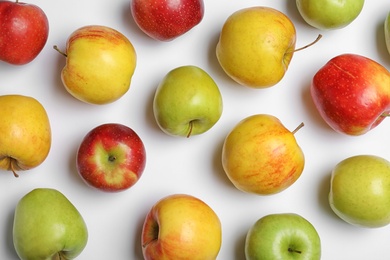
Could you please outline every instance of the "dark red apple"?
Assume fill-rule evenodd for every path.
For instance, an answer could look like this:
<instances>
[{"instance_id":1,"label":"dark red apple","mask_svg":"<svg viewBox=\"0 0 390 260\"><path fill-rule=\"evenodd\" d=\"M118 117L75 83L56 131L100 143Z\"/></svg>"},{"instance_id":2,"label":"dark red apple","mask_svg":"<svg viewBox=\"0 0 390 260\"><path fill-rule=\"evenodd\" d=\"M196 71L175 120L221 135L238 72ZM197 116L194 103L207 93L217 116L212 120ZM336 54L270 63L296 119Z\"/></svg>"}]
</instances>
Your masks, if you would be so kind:
<instances>
[{"instance_id":1,"label":"dark red apple","mask_svg":"<svg viewBox=\"0 0 390 260\"><path fill-rule=\"evenodd\" d=\"M333 58L324 65L313 77L311 87L311 95L315 105L323 119L336 131L342 133L355 136L364 134L379 125L384 119L390 115L390 74L387 69L375 61L364 56L353 54L343 54Z\"/></svg>"},{"instance_id":2,"label":"dark red apple","mask_svg":"<svg viewBox=\"0 0 390 260\"><path fill-rule=\"evenodd\" d=\"M0 60L1 60L14 65L23 65L28 63L35 59L41 51L47 42L49 30L49 23L47 17L42 9L36 5L23 3L16 0L16 2L6 1L0 1Z\"/></svg>"},{"instance_id":3,"label":"dark red apple","mask_svg":"<svg viewBox=\"0 0 390 260\"><path fill-rule=\"evenodd\" d=\"M204 5L203 0L131 0L131 12L134 20L141 30L152 38L162 41L170 41L179 36L185 33L200 23L203 18L204 12Z\"/></svg>"},{"instance_id":4,"label":"dark red apple","mask_svg":"<svg viewBox=\"0 0 390 260\"><path fill-rule=\"evenodd\" d=\"M125 190L133 186L140 178L144 170L146 162L146 153L144 145L142 141L135 131L125 125L113 123L109 123L100 125L93 129L85 136L80 145L77 154L77 169L79 174L86 183L91 186L106 192L117 192Z\"/></svg>"}]
</instances>

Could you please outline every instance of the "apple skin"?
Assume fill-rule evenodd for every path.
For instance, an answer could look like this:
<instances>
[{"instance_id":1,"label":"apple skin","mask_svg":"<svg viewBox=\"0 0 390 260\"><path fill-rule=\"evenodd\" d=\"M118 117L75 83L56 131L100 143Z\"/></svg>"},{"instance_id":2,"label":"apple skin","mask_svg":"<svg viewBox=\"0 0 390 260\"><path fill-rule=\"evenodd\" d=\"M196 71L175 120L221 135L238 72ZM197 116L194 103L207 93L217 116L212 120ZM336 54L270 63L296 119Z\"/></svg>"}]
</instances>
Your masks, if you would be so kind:
<instances>
[{"instance_id":1,"label":"apple skin","mask_svg":"<svg viewBox=\"0 0 390 260\"><path fill-rule=\"evenodd\" d=\"M131 12L134 20L140 29L151 38L162 41L170 41L184 34L200 23L202 21L204 14L204 4L203 0L131 0Z\"/></svg>"},{"instance_id":2,"label":"apple skin","mask_svg":"<svg viewBox=\"0 0 390 260\"><path fill-rule=\"evenodd\" d=\"M12 94L0 96L0 110L2 114L0 122L0 169L12 171L17 178L18 176L17 171L25 171L36 167L45 161L50 151L52 139L51 127L49 118L45 109L39 101L32 97L21 95Z\"/></svg>"},{"instance_id":3,"label":"apple skin","mask_svg":"<svg viewBox=\"0 0 390 260\"><path fill-rule=\"evenodd\" d=\"M321 242L320 237L314 226L307 220L298 214L292 213L278 213L276 214L270 214L263 217L256 221L248 231L245 242L245 250L246 260L254 260L258 259L267 260L281 259L286 260L321 260Z\"/></svg>"},{"instance_id":4,"label":"apple skin","mask_svg":"<svg viewBox=\"0 0 390 260\"><path fill-rule=\"evenodd\" d=\"M67 39L65 54L60 51L66 58L66 64L61 72L61 79L67 91L74 97L86 103L101 105L112 103L122 97L130 89L131 80L136 68L137 57L135 49L129 39L122 33L110 27L98 25L88 25L77 29ZM58 50L57 46L53 47Z\"/></svg>"},{"instance_id":5,"label":"apple skin","mask_svg":"<svg viewBox=\"0 0 390 260\"><path fill-rule=\"evenodd\" d=\"M390 162L387 160L378 156L370 155L357 155L345 159L338 163L332 171L330 184L329 201L330 206L337 216L348 223L359 227L374 228L384 227L390 223Z\"/></svg>"},{"instance_id":6,"label":"apple skin","mask_svg":"<svg viewBox=\"0 0 390 260\"><path fill-rule=\"evenodd\" d=\"M222 166L227 176L236 188L242 191L258 195L271 195L281 192L291 186L301 175L304 168L305 160L304 155L295 138L294 133L285 128L279 119L271 115L263 114L257 114L248 117L240 121L230 132L225 139L222 150Z\"/></svg>"},{"instance_id":7,"label":"apple skin","mask_svg":"<svg viewBox=\"0 0 390 260\"><path fill-rule=\"evenodd\" d=\"M284 76L292 59L294 53L296 41L296 30L294 25L290 19L283 13L275 9L267 7L258 6L256 7L250 7L239 10L230 15L225 22L222 28L216 48L216 55L220 65L227 75L239 84L245 86L257 89L267 88L276 85Z\"/></svg>"},{"instance_id":8,"label":"apple skin","mask_svg":"<svg viewBox=\"0 0 390 260\"><path fill-rule=\"evenodd\" d=\"M379 125L390 113L390 74L387 69L373 60L363 56L355 54L342 54L333 58L324 65L313 77L310 90L313 101L318 111L327 124L336 131L342 133L353 136L362 135Z\"/></svg>"},{"instance_id":9,"label":"apple skin","mask_svg":"<svg viewBox=\"0 0 390 260\"><path fill-rule=\"evenodd\" d=\"M141 177L145 168L146 162L146 151L143 143L141 139L134 130L124 125L115 123L106 123L98 126L92 129L84 138L81 143L77 152L77 157L76 162L78 173L87 184L93 187L106 192L117 192L126 190L133 186Z\"/></svg>"},{"instance_id":10,"label":"apple skin","mask_svg":"<svg viewBox=\"0 0 390 260\"><path fill-rule=\"evenodd\" d=\"M358 17L362 10L364 5L364 0L343 0L342 2L333 0L324 0L320 1L314 0L296 0L296 4L299 12L304 20L310 25L318 29L325 30L329 30L340 29L345 27L351 23Z\"/></svg>"},{"instance_id":11,"label":"apple skin","mask_svg":"<svg viewBox=\"0 0 390 260\"><path fill-rule=\"evenodd\" d=\"M384 29L385 41L388 52L390 55L390 12L389 12L385 20L384 27Z\"/></svg>"},{"instance_id":12,"label":"apple skin","mask_svg":"<svg viewBox=\"0 0 390 260\"><path fill-rule=\"evenodd\" d=\"M55 189L45 188L36 188L28 193L20 199L15 209L13 228L13 242L16 251L21 260L42 259L74 259L81 254L87 244L88 238L88 230L83 218L77 209L62 193Z\"/></svg>"},{"instance_id":13,"label":"apple skin","mask_svg":"<svg viewBox=\"0 0 390 260\"><path fill-rule=\"evenodd\" d=\"M170 71L161 81L156 90L153 102L153 110L156 121L161 130L167 134L174 136L187 137L202 134L211 129L218 121L222 115L223 107L223 102L221 94L217 85L213 79L202 69L198 67L189 65L176 68Z\"/></svg>"},{"instance_id":14,"label":"apple skin","mask_svg":"<svg viewBox=\"0 0 390 260\"><path fill-rule=\"evenodd\" d=\"M220 221L215 212L203 201L193 196L185 194L174 194L164 197L155 203L146 216L143 226L141 239L143 254L145 260L160 259L160 260L179 259L189 259L193 260L216 259L221 246L222 236L222 229Z\"/></svg>"},{"instance_id":15,"label":"apple skin","mask_svg":"<svg viewBox=\"0 0 390 260\"><path fill-rule=\"evenodd\" d=\"M44 47L47 41L49 32L49 22L43 10L36 5L23 3L22 2L0 1L0 60L13 65L24 65L31 62L37 57Z\"/></svg>"}]
</instances>

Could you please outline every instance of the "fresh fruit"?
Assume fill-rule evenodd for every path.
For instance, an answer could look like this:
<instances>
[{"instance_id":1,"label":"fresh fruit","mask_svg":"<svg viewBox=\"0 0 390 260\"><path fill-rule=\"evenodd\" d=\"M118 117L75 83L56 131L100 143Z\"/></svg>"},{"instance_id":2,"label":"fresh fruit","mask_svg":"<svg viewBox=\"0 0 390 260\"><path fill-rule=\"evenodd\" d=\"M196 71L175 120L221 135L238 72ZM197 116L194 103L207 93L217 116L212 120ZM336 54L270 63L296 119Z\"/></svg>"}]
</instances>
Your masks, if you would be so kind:
<instances>
[{"instance_id":1,"label":"fresh fruit","mask_svg":"<svg viewBox=\"0 0 390 260\"><path fill-rule=\"evenodd\" d=\"M153 107L154 115L158 125L166 133L175 136L181 136L188 137L201 134L209 130L215 125L222 115L223 105L222 96L216 83L205 71L198 67L194 66L183 66L171 70L162 80L158 86L154 96Z\"/></svg>"},{"instance_id":2,"label":"fresh fruit","mask_svg":"<svg viewBox=\"0 0 390 260\"><path fill-rule=\"evenodd\" d=\"M150 210L145 219L142 231L142 238L141 238L143 254L145 260L160 259L189 259L193 260L216 259L221 246L222 232L221 224L219 219L215 212L203 201L193 196L184 194L174 194L167 196L156 202Z\"/></svg>"},{"instance_id":3,"label":"fresh fruit","mask_svg":"<svg viewBox=\"0 0 390 260\"><path fill-rule=\"evenodd\" d=\"M0 98L0 110L2 115L0 122L0 169L12 171L17 178L17 171L29 170L41 164L47 157L51 147L51 129L49 119L45 109L39 101L32 97L20 95L2 95Z\"/></svg>"},{"instance_id":4,"label":"fresh fruit","mask_svg":"<svg viewBox=\"0 0 390 260\"><path fill-rule=\"evenodd\" d=\"M385 20L384 28L385 40L386 46L389 53L390 55L390 12L389 12Z\"/></svg>"},{"instance_id":5,"label":"fresh fruit","mask_svg":"<svg viewBox=\"0 0 390 260\"><path fill-rule=\"evenodd\" d=\"M275 85L284 77L294 53L298 50L308 47L309 45L296 50L295 48L296 40L296 32L295 27L291 20L283 13L273 8L257 6L242 9L235 12L228 17L223 26L220 35L216 48L216 56L222 68L226 73L230 77L238 83L244 86L255 88L267 88Z\"/></svg>"},{"instance_id":6,"label":"fresh fruit","mask_svg":"<svg viewBox=\"0 0 390 260\"><path fill-rule=\"evenodd\" d=\"M268 260L278 259L289 260L298 259L317 260L321 259L321 242L320 237L314 226L307 220L298 214L292 213L280 213L267 215L259 219L249 230L246 237L245 246L245 251L246 259L249 260L261 259Z\"/></svg>"},{"instance_id":7,"label":"fresh fruit","mask_svg":"<svg viewBox=\"0 0 390 260\"><path fill-rule=\"evenodd\" d=\"M143 143L141 139L134 130L124 125L115 123L109 123L100 125L91 130L84 138L81 143L78 150L76 163L78 172L84 181L89 185L103 191L112 192L116 192L125 190L133 186L141 177L145 167L146 161L146 151Z\"/></svg>"},{"instance_id":8,"label":"fresh fruit","mask_svg":"<svg viewBox=\"0 0 390 260\"><path fill-rule=\"evenodd\" d=\"M13 241L15 249L20 259L24 260L39 259L75 259L84 249L87 243L88 237L88 232L87 227L81 215L74 205L58 190L46 188L38 188L33 190L20 199L15 210L13 228Z\"/></svg>"},{"instance_id":9,"label":"fresh fruit","mask_svg":"<svg viewBox=\"0 0 390 260\"><path fill-rule=\"evenodd\" d=\"M378 156L370 155L356 155L343 160L334 167L331 176L331 184L329 196L329 202L331 207L335 214L348 223L361 227L374 228L382 227L388 225L390 221L390 162Z\"/></svg>"},{"instance_id":10,"label":"fresh fruit","mask_svg":"<svg viewBox=\"0 0 390 260\"><path fill-rule=\"evenodd\" d=\"M44 47L47 41L49 32L49 23L46 15L42 9L36 5L23 3L16 0L15 2L7 1L0 1L0 60L15 65L23 65L31 62L37 57Z\"/></svg>"},{"instance_id":11,"label":"fresh fruit","mask_svg":"<svg viewBox=\"0 0 390 260\"><path fill-rule=\"evenodd\" d=\"M295 138L294 134L299 128L303 126L303 122L296 130L292 132L285 128L282 124L279 119L271 115L263 114L256 114L248 117L239 122L230 132L227 136L224 142L222 152L222 165L224 170L228 177L235 187L242 191L260 195L269 195L281 192L292 185L300 176L303 171L305 162L304 155Z\"/></svg>"},{"instance_id":12,"label":"fresh fruit","mask_svg":"<svg viewBox=\"0 0 390 260\"><path fill-rule=\"evenodd\" d=\"M162 41L170 41L184 34L200 23L202 21L204 14L204 5L203 0L133 0L131 3L131 12L134 20L141 30L151 38Z\"/></svg>"},{"instance_id":13,"label":"fresh fruit","mask_svg":"<svg viewBox=\"0 0 390 260\"><path fill-rule=\"evenodd\" d=\"M338 132L356 136L364 134L379 125L390 114L390 72L384 67L373 60L366 57L354 54L343 54L333 58L324 65L313 77L311 87L311 95L315 105L321 116L331 128Z\"/></svg>"},{"instance_id":14,"label":"fresh fruit","mask_svg":"<svg viewBox=\"0 0 390 260\"><path fill-rule=\"evenodd\" d=\"M345 27L354 21L358 17L362 10L364 5L364 0L343 0L342 2L338 1L330 0L296 0L296 5L300 14L305 21L310 25L316 28L324 30L340 29Z\"/></svg>"},{"instance_id":15,"label":"fresh fruit","mask_svg":"<svg viewBox=\"0 0 390 260\"><path fill-rule=\"evenodd\" d=\"M82 27L74 31L68 38L65 52L61 52L57 46L53 47L66 57L66 64L61 73L61 79L67 91L76 98L87 103L96 104L106 104L111 103L122 97L129 89L132 77L136 67L136 53L132 44L125 35L114 29L106 26L91 25Z\"/></svg>"}]
</instances>

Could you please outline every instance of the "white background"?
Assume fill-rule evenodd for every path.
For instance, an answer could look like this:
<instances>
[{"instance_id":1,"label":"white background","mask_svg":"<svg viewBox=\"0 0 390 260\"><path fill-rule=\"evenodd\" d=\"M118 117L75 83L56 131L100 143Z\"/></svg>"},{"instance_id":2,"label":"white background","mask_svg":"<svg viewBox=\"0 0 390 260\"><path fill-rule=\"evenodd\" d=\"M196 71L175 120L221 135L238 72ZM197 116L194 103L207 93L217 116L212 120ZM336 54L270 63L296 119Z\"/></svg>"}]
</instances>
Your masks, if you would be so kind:
<instances>
[{"instance_id":1,"label":"white background","mask_svg":"<svg viewBox=\"0 0 390 260\"><path fill-rule=\"evenodd\" d=\"M223 241L218 260L244 259L244 241L247 230L258 218L271 213L294 212L308 219L316 228L322 240L322 260L364 259L382 260L389 259L390 226L378 229L358 228L345 223L335 216L328 205L329 179L332 168L340 161L350 156L360 154L375 154L390 160L390 118L364 136L352 137L336 133L327 126L316 111L309 94L310 81L315 72L331 58L342 53L356 53L370 57L390 69L390 58L384 43L383 24L390 7L389 0L367 0L360 16L346 28L334 31L320 31L307 25L300 16L293 0L265 1L238 0L234 1L216 0L205 1L205 13L203 21L188 33L171 42L160 42L150 39L137 28L130 14L129 0L94 1L90 0L78 1L74 0L58 1L35 0L31 2L41 7L47 15L50 23L50 35L46 46L36 60L26 66L13 66L0 62L0 94L21 94L35 97L44 105L50 118L53 138L51 150L45 162L35 169L20 173L18 180L10 172L2 171L0 175L0 259L17 259L12 242L12 225L14 208L20 198L34 188L41 187L56 188L67 196L83 215L89 230L89 241L79 259L142 259L140 237L144 217L155 202L165 196L176 193L185 193L196 196L212 207L221 219L223 231ZM320 32L324 36L316 45L295 54L283 80L274 87L263 90L255 90L237 85L224 74L216 59L215 48L220 30L227 17L236 10L254 5L263 5L273 7L287 14L295 24L297 32L297 48L314 40ZM296 183L283 192L276 195L264 197L244 193L234 188L227 178L221 166L221 149L224 138L234 125L247 116L259 113L267 113L277 116L287 128L292 130L302 122L306 125L295 135L306 156L306 165L303 173ZM82 103L68 94L61 83L60 72L66 60L51 47L57 45L64 50L68 36L79 27L91 24L106 25L119 30L129 38L136 50L138 59L130 90L119 100L109 105L99 106ZM157 84L168 71L182 65L196 65L207 71L219 85L224 101L224 109L221 119L211 130L200 136L195 136L188 139L171 137L163 133L156 124L152 112L152 100ZM111 194L95 190L85 185L76 172L75 159L77 148L85 134L96 126L110 122L122 123L134 129L143 140L147 151L147 164L143 175L137 184L127 191Z\"/></svg>"}]
</instances>

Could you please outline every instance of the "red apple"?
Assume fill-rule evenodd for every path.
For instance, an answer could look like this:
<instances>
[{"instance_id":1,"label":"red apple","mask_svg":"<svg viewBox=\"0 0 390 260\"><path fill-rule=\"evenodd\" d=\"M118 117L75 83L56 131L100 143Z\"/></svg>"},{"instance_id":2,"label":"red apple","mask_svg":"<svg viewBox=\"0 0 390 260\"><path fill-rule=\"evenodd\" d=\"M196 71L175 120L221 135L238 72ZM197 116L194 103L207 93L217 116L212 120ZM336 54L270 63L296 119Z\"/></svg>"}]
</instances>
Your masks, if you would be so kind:
<instances>
[{"instance_id":1,"label":"red apple","mask_svg":"<svg viewBox=\"0 0 390 260\"><path fill-rule=\"evenodd\" d=\"M139 136L130 128L120 124L111 123L107 124L103 124L91 130L84 138L81 143L77 153L77 169L79 174L87 184L103 191L112 192L117 192L125 190L133 186L140 178L144 170L146 162L146 153L144 145Z\"/></svg>"},{"instance_id":2,"label":"red apple","mask_svg":"<svg viewBox=\"0 0 390 260\"><path fill-rule=\"evenodd\" d=\"M354 54L343 54L333 58L329 61L317 72L313 78L311 86L311 95L315 105L323 119L336 131L342 133L355 136L364 134L379 125L390 113L390 74L387 69L373 60L366 57Z\"/></svg>"},{"instance_id":3,"label":"red apple","mask_svg":"<svg viewBox=\"0 0 390 260\"><path fill-rule=\"evenodd\" d=\"M16 0L16 2L6 1L0 1L0 60L1 60L14 65L23 65L28 63L35 59L44 47L47 41L49 30L49 22L43 10L36 5L23 3Z\"/></svg>"},{"instance_id":4,"label":"red apple","mask_svg":"<svg viewBox=\"0 0 390 260\"><path fill-rule=\"evenodd\" d=\"M179 36L185 33L201 22L204 14L204 5L203 0L132 0L131 5L131 12L134 20L141 30L154 39L164 41L170 41Z\"/></svg>"}]
</instances>

